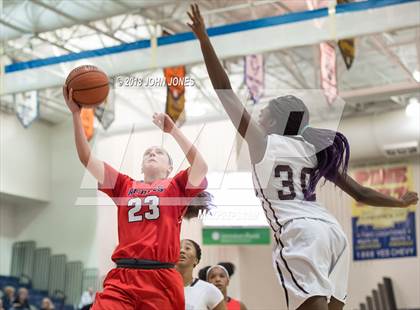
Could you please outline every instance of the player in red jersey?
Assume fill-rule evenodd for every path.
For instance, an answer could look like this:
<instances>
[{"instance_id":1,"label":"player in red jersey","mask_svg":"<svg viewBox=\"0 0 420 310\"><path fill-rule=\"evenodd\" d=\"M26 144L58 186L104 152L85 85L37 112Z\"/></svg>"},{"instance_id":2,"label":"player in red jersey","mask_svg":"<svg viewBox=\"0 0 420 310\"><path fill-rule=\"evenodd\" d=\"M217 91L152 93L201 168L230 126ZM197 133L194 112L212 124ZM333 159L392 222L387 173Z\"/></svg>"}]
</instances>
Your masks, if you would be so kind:
<instances>
[{"instance_id":1,"label":"player in red jersey","mask_svg":"<svg viewBox=\"0 0 420 310\"><path fill-rule=\"evenodd\" d=\"M63 95L73 116L75 140L80 161L99 182L98 188L112 198L118 208L118 229L119 243L111 258L118 267L111 270L104 281L104 291L97 294L92 310L116 310L177 309L181 310L185 309L183 281L180 274L173 268L179 257L180 247L180 233L181 223L190 199L200 193L206 186L207 165L200 153L189 141L166 114L155 114L152 121L165 132L172 135L186 155L191 168L181 171L172 178L167 178L172 170L172 162L168 153L160 147L150 147L144 154L142 166L145 181L137 181L117 171L107 164L94 157L84 133L80 116L80 107L72 99L72 91L63 86Z\"/></svg>"}]
</instances>

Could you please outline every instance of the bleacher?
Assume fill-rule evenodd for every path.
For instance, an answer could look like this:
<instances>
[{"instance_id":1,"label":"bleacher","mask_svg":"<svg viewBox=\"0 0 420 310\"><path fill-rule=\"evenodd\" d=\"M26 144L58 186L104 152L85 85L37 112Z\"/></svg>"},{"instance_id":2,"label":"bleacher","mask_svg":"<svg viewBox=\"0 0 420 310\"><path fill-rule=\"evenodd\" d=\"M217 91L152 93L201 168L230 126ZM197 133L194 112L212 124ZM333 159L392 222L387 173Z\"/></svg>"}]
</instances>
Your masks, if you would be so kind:
<instances>
[{"instance_id":1,"label":"bleacher","mask_svg":"<svg viewBox=\"0 0 420 310\"><path fill-rule=\"evenodd\" d=\"M40 309L43 298L48 297L51 299L54 304L56 309L74 310L73 305L64 305L64 298L58 296L54 297L49 295L47 291L37 290L32 288L32 285L27 283L26 279L22 281L22 278L11 276L0 276L0 288L4 288L6 286L10 286L14 287L17 293L19 288L24 287L29 290L29 303Z\"/></svg>"},{"instance_id":2,"label":"bleacher","mask_svg":"<svg viewBox=\"0 0 420 310\"><path fill-rule=\"evenodd\" d=\"M36 248L36 243L33 241L24 241L14 243L12 251L12 260L10 276L0 276L0 290L7 286L13 286L16 291L21 287L26 287L29 291L29 303L40 309L43 298L48 297L53 301L56 310L73 310L77 308L82 292L91 286L94 290L98 290L98 269L83 268L83 263L79 261L67 261L67 256L63 254L53 255L50 248Z\"/></svg>"},{"instance_id":3,"label":"bleacher","mask_svg":"<svg viewBox=\"0 0 420 310\"><path fill-rule=\"evenodd\" d=\"M383 282L378 284L376 289L372 289L372 295L367 296L365 301L360 304L360 310L420 310L420 309L403 309L398 307L395 296L393 286L392 279L387 277L383 277Z\"/></svg>"}]
</instances>

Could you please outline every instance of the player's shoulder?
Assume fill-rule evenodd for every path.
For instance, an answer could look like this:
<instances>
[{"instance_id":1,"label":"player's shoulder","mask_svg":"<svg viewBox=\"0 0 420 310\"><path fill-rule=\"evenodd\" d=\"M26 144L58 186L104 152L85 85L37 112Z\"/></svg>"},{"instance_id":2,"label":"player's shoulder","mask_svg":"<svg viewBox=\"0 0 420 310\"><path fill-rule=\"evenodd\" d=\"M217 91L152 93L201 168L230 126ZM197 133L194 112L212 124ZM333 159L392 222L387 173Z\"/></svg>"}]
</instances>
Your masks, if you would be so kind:
<instances>
[{"instance_id":1,"label":"player's shoulder","mask_svg":"<svg viewBox=\"0 0 420 310\"><path fill-rule=\"evenodd\" d=\"M268 137L268 145L279 144L287 143L294 144L303 143L307 143L305 139L301 136L300 135L292 136L288 136L277 134L270 134Z\"/></svg>"},{"instance_id":2,"label":"player's shoulder","mask_svg":"<svg viewBox=\"0 0 420 310\"><path fill-rule=\"evenodd\" d=\"M269 141L267 145L267 149L271 152L289 153L296 154L304 155L308 156L310 154L315 154L315 149L313 145L307 141L301 136L297 135L298 136L286 136L273 134L269 136Z\"/></svg>"},{"instance_id":3,"label":"player's shoulder","mask_svg":"<svg viewBox=\"0 0 420 310\"><path fill-rule=\"evenodd\" d=\"M181 170L177 172L173 175L173 177L168 178L165 180L166 184L170 185L170 184L176 187L182 186L183 183L185 185L188 179L188 172L189 168L187 169Z\"/></svg>"},{"instance_id":4,"label":"player's shoulder","mask_svg":"<svg viewBox=\"0 0 420 310\"><path fill-rule=\"evenodd\" d=\"M214 285L213 284L199 279L197 282L197 285L208 292L219 292L219 289Z\"/></svg>"}]
</instances>

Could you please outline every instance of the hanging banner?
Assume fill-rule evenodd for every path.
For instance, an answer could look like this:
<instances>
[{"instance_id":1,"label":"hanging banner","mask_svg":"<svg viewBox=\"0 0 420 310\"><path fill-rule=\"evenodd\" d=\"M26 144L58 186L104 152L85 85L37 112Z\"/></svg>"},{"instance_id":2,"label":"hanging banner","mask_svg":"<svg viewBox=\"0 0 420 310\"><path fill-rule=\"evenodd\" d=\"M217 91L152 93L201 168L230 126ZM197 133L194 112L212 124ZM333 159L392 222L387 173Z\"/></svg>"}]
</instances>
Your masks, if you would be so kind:
<instances>
[{"instance_id":1,"label":"hanging banner","mask_svg":"<svg viewBox=\"0 0 420 310\"><path fill-rule=\"evenodd\" d=\"M186 71L185 66L177 66L179 67L164 68L164 74L167 86L167 94L166 107L165 111L178 126L182 125L185 121L185 79Z\"/></svg>"},{"instance_id":2,"label":"hanging banner","mask_svg":"<svg viewBox=\"0 0 420 310\"><path fill-rule=\"evenodd\" d=\"M245 75L245 84L249 90L250 96L254 103L257 103L263 95L264 89L264 59L263 55L249 55L245 57L245 69L244 67Z\"/></svg>"},{"instance_id":3,"label":"hanging banner","mask_svg":"<svg viewBox=\"0 0 420 310\"><path fill-rule=\"evenodd\" d=\"M338 46L340 50L342 56L347 69L349 70L351 67L353 63L355 56L355 40L353 39L344 39L338 41Z\"/></svg>"},{"instance_id":4,"label":"hanging banner","mask_svg":"<svg viewBox=\"0 0 420 310\"><path fill-rule=\"evenodd\" d=\"M93 137L94 131L94 109L90 108L82 108L81 113L81 117L82 123L86 137L88 140L89 142L92 137Z\"/></svg>"},{"instance_id":5,"label":"hanging banner","mask_svg":"<svg viewBox=\"0 0 420 310\"><path fill-rule=\"evenodd\" d=\"M324 93L329 104L332 104L338 96L337 82L336 73L336 56L335 47L329 43L324 42L320 44L320 56L321 86L324 91Z\"/></svg>"},{"instance_id":6,"label":"hanging banner","mask_svg":"<svg viewBox=\"0 0 420 310\"><path fill-rule=\"evenodd\" d=\"M342 56L347 69L349 70L351 67L353 63L355 56L355 39L351 38L347 39L345 39L339 40L337 44L338 44L339 49ZM352 0L337 0L337 4L343 4L353 2Z\"/></svg>"},{"instance_id":7,"label":"hanging banner","mask_svg":"<svg viewBox=\"0 0 420 310\"><path fill-rule=\"evenodd\" d=\"M107 130L113 122L115 118L115 85L113 81L111 84L110 82L110 88L108 96L104 102L104 103L99 106L95 108L95 115L96 117L99 121L104 129ZM114 81L114 78L110 80Z\"/></svg>"},{"instance_id":8,"label":"hanging banner","mask_svg":"<svg viewBox=\"0 0 420 310\"><path fill-rule=\"evenodd\" d=\"M24 128L28 128L34 120L35 121L39 116L39 103L37 94L37 90L27 92L15 94L15 104L16 114L20 122L24 127Z\"/></svg>"},{"instance_id":9,"label":"hanging banner","mask_svg":"<svg viewBox=\"0 0 420 310\"><path fill-rule=\"evenodd\" d=\"M364 260L416 256L416 230L415 220L416 205L405 208L372 207L353 201L352 208L353 260ZM414 191L412 166L400 163L400 165L396 165L373 167L357 169L352 172L353 178L360 184L394 197L400 197L408 191Z\"/></svg>"}]
</instances>

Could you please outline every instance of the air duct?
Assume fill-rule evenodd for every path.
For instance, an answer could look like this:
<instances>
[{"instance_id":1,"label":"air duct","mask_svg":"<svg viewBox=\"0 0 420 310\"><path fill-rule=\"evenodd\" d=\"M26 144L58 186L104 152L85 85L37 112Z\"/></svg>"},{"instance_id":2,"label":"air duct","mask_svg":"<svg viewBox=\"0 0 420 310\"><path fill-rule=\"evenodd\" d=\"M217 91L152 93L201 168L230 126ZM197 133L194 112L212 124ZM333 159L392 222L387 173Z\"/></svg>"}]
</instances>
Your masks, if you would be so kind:
<instances>
[{"instance_id":1,"label":"air duct","mask_svg":"<svg viewBox=\"0 0 420 310\"><path fill-rule=\"evenodd\" d=\"M402 109L379 114L375 114L361 117L344 119L341 123L338 130L347 136L351 149L351 159L355 161L366 160L380 158L394 158L410 156L420 154L419 150L420 140L420 128L419 115L416 117L407 117L404 110ZM323 127L320 123L318 127Z\"/></svg>"}]
</instances>

